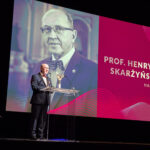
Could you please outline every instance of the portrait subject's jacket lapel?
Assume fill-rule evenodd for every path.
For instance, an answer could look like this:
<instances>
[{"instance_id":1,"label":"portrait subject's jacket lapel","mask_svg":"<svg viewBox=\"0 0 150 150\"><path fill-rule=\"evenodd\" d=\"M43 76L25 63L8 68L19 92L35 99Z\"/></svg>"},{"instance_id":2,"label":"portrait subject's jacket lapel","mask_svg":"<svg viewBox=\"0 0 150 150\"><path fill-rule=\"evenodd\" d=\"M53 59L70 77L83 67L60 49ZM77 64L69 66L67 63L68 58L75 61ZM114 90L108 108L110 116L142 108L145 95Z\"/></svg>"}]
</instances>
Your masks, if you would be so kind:
<instances>
[{"instance_id":1,"label":"portrait subject's jacket lapel","mask_svg":"<svg viewBox=\"0 0 150 150\"><path fill-rule=\"evenodd\" d=\"M71 89L69 88L74 88L74 79L78 74L80 70L80 57L78 53L78 52L75 51L75 52L70 61L67 67L64 75L65 75L63 79L62 80L62 86L63 88L67 88Z\"/></svg>"},{"instance_id":2,"label":"portrait subject's jacket lapel","mask_svg":"<svg viewBox=\"0 0 150 150\"><path fill-rule=\"evenodd\" d=\"M74 79L75 77L78 73L80 69L80 58L78 54L78 52L75 52L70 61L68 65L66 71L65 69L64 77L61 82L61 87L66 89L70 89L74 88ZM68 97L64 95L66 94L61 93L55 93L52 101L51 108L52 109L54 109L63 104L66 104L68 101Z\"/></svg>"}]
</instances>

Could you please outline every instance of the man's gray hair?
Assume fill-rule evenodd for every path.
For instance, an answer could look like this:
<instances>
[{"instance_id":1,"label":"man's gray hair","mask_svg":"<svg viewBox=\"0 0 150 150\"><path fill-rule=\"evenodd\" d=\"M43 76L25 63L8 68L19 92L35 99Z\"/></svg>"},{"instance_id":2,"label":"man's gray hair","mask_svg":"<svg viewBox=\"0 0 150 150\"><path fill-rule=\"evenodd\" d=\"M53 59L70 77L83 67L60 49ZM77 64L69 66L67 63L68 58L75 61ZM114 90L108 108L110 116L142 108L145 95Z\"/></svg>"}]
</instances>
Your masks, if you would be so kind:
<instances>
[{"instance_id":1,"label":"man's gray hair","mask_svg":"<svg viewBox=\"0 0 150 150\"><path fill-rule=\"evenodd\" d=\"M74 28L73 21L71 14L66 11L62 9L57 8L54 8L50 9L44 14L42 18L42 23L43 21L48 14L53 12L57 12L58 11L65 14L70 24L72 29Z\"/></svg>"}]
</instances>

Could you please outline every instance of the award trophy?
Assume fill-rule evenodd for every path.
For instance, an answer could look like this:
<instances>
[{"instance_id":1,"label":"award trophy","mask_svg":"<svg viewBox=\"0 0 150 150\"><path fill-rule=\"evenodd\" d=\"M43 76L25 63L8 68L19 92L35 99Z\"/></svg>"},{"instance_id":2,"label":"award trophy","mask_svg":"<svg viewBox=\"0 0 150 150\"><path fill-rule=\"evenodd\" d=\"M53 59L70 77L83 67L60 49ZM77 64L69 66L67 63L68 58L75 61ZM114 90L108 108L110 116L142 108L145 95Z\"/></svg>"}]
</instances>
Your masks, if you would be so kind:
<instances>
[{"instance_id":1,"label":"award trophy","mask_svg":"<svg viewBox=\"0 0 150 150\"><path fill-rule=\"evenodd\" d=\"M57 79L58 83L58 88L61 88L61 80L63 79L64 75L65 74L60 74L56 72Z\"/></svg>"},{"instance_id":2,"label":"award trophy","mask_svg":"<svg viewBox=\"0 0 150 150\"><path fill-rule=\"evenodd\" d=\"M59 68L57 68L56 71L56 73L58 85L58 86L56 87L61 88L61 80L63 79L64 75L64 71L63 71Z\"/></svg>"}]
</instances>

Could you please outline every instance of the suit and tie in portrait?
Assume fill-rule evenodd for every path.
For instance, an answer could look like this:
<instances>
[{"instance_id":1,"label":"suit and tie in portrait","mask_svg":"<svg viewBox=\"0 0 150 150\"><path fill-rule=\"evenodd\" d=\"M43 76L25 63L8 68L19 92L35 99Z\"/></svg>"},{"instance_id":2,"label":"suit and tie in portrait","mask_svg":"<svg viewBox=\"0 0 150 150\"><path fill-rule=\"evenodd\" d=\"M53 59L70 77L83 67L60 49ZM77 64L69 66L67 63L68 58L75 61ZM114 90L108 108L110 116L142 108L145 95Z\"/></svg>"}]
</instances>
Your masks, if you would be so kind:
<instances>
[{"instance_id":1,"label":"suit and tie in portrait","mask_svg":"<svg viewBox=\"0 0 150 150\"><path fill-rule=\"evenodd\" d=\"M39 67L43 64L48 64L50 68L49 75L48 73L49 78L51 78L52 85L53 87L57 87L57 72L58 68L60 73L64 76L61 81L61 88L70 89L75 89L79 91L77 95L67 95L63 93L55 92L52 96L50 102L50 110L53 110L65 105L73 100L77 97L86 93L90 91L95 90L93 93L93 98L90 98L89 111L91 111L91 107L90 109L91 103L94 107L92 109L93 113L92 116L96 116L96 111L97 99L96 95L97 83L98 65L94 62L81 55L77 49L76 51L75 45L75 41L77 37L77 30L74 29L73 20L70 14L63 10L54 8L49 10L43 15L42 19L42 23L41 30L44 48L48 51L49 55L47 58L37 63L34 67L31 74L34 74L38 72ZM81 106L84 109L88 104L88 99L84 100L85 105ZM90 115L90 113L86 115Z\"/></svg>"},{"instance_id":2,"label":"suit and tie in portrait","mask_svg":"<svg viewBox=\"0 0 150 150\"><path fill-rule=\"evenodd\" d=\"M81 55L79 54L76 50L70 61L64 73L64 76L61 82L61 88L70 89L74 89L79 90L78 96L79 96L89 91L97 88L97 64L87 59ZM61 106L62 106L72 100L75 99L75 96L65 96L65 94L57 93L56 92L53 98L52 97L51 109L55 109ZM44 63L48 64L50 67L51 69L51 62L52 62L51 58L47 58L39 63L36 67L37 68L39 68L40 65ZM36 69L34 70L36 73ZM53 80L53 79L54 78L50 79ZM53 84L52 86L54 86Z\"/></svg>"}]
</instances>

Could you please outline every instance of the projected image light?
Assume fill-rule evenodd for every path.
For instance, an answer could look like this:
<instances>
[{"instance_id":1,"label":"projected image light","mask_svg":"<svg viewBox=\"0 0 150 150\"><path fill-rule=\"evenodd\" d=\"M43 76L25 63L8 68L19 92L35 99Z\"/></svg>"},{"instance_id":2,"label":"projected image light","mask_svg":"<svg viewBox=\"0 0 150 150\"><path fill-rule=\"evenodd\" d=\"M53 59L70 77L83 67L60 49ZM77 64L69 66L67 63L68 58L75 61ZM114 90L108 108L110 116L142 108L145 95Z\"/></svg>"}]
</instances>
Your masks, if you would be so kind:
<instances>
[{"instance_id":1,"label":"projected image light","mask_svg":"<svg viewBox=\"0 0 150 150\"><path fill-rule=\"evenodd\" d=\"M54 65L52 61L58 58L63 62L63 70L61 70L63 77L61 80L61 88L68 89L75 89L79 91L78 95L69 95L62 93L56 93L52 94L50 109L49 113L68 115L92 116L96 117L97 111L97 98L96 91L97 87L98 61L98 33L99 17L95 15L70 9L40 2L28 0L29 1L23 1L15 0L14 7L12 40L10 68L9 73L9 78L7 98L7 110L14 111L30 112L30 101L32 93L31 87L30 85L31 75L40 72L40 67L42 63L48 64L50 68L50 75L53 87L57 87L57 74L60 74L60 70L58 72L58 66L61 65L57 63L57 70ZM91 96L92 100L89 99Z\"/></svg>"},{"instance_id":2,"label":"projected image light","mask_svg":"<svg viewBox=\"0 0 150 150\"><path fill-rule=\"evenodd\" d=\"M30 82L31 78L31 75L40 72L40 65L43 63L47 63L50 68L50 72L49 76L52 80L53 87L57 87L57 75L63 75L59 87L66 89L79 90L79 94L75 95L63 94L58 92L51 95L52 99L50 100L51 104L48 113L53 114L82 116L103 118L124 119L129 120L150 121L150 51L150 27L100 16L63 7L32 0L14 0L14 6L10 61L6 111L30 112L30 101L32 93ZM64 65L62 70L52 71L56 66L51 61L56 59L59 55L64 55L60 59ZM67 17L69 21L67 21L64 12L67 13Z\"/></svg>"}]
</instances>

